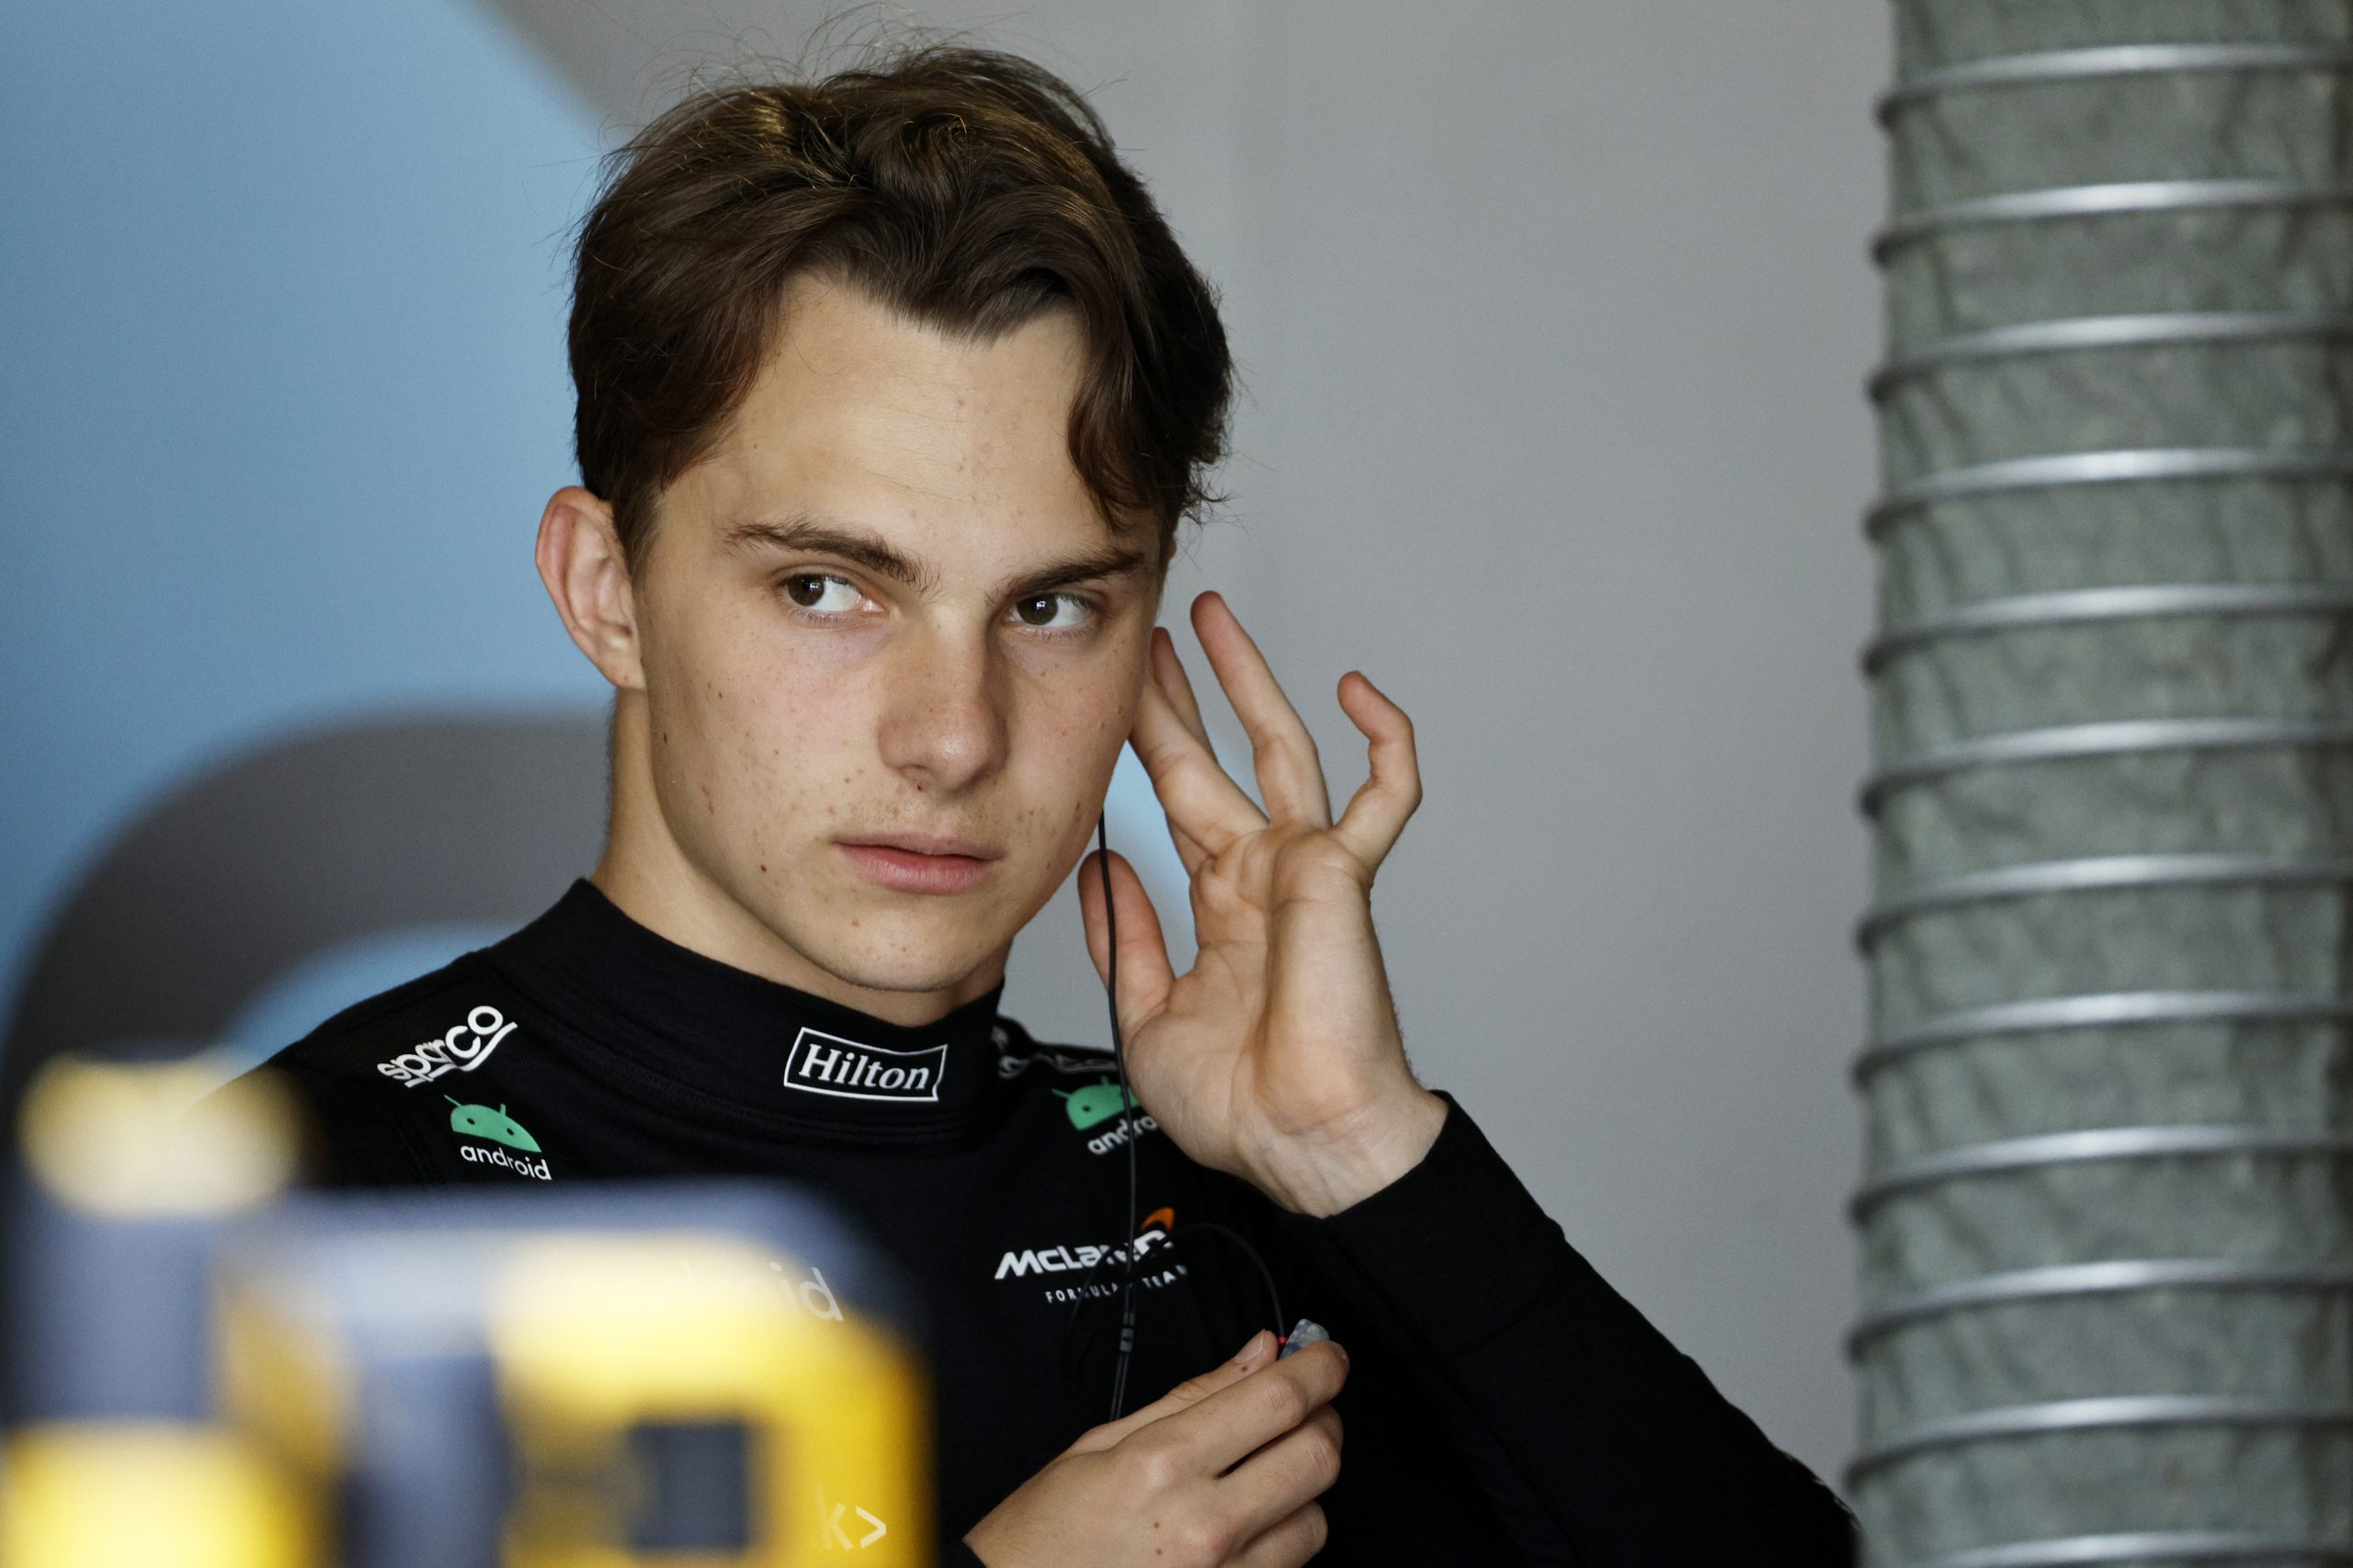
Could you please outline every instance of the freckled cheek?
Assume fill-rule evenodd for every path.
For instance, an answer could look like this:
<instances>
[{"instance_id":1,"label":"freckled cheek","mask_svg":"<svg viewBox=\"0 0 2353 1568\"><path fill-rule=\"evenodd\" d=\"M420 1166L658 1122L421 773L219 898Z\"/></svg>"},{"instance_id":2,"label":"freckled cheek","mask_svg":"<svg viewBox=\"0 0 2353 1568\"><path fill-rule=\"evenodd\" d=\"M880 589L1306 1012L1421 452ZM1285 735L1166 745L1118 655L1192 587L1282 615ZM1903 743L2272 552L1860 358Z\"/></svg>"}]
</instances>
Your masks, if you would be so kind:
<instances>
[{"instance_id":1,"label":"freckled cheek","mask_svg":"<svg viewBox=\"0 0 2353 1568\"><path fill-rule=\"evenodd\" d=\"M729 710L730 728L744 754L765 770L775 767L835 768L836 760L854 749L862 726L870 734L870 720L854 683L828 677L827 674L783 666L758 672Z\"/></svg>"},{"instance_id":2,"label":"freckled cheek","mask_svg":"<svg viewBox=\"0 0 2353 1568\"><path fill-rule=\"evenodd\" d=\"M1039 693L1025 704L1017 719L1036 750L1052 755L1061 766L1076 766L1102 752L1115 755L1131 727L1133 704L1125 687L1106 683L1098 686L1057 687Z\"/></svg>"},{"instance_id":3,"label":"freckled cheek","mask_svg":"<svg viewBox=\"0 0 2353 1568\"><path fill-rule=\"evenodd\" d=\"M845 681L831 668L815 669L740 631L735 641L716 637L699 668L693 693L699 719L695 728L723 798L720 814L733 820L738 833L749 834L762 853L781 852L797 834L838 813L842 776L856 769L855 727L861 712L856 681Z\"/></svg>"},{"instance_id":4,"label":"freckled cheek","mask_svg":"<svg viewBox=\"0 0 2353 1568\"><path fill-rule=\"evenodd\" d=\"M1127 685L1110 683L1083 690L1064 688L1027 715L1029 789L1025 790L1033 828L1065 849L1092 834L1094 820L1132 722L1134 695Z\"/></svg>"}]
</instances>

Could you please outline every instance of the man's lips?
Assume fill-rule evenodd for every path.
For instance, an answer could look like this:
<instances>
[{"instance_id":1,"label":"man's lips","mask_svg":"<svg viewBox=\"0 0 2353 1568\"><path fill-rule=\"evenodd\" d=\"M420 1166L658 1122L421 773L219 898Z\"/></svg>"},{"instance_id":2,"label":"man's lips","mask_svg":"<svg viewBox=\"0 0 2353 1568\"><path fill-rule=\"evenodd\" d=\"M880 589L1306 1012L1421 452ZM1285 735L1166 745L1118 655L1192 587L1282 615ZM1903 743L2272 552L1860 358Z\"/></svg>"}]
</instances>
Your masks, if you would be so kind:
<instances>
[{"instance_id":1,"label":"man's lips","mask_svg":"<svg viewBox=\"0 0 2353 1568\"><path fill-rule=\"evenodd\" d=\"M989 876L1002 851L957 836L896 834L865 840L841 840L836 843L855 867L870 880L895 891L923 893L953 893L972 888Z\"/></svg>"}]
</instances>

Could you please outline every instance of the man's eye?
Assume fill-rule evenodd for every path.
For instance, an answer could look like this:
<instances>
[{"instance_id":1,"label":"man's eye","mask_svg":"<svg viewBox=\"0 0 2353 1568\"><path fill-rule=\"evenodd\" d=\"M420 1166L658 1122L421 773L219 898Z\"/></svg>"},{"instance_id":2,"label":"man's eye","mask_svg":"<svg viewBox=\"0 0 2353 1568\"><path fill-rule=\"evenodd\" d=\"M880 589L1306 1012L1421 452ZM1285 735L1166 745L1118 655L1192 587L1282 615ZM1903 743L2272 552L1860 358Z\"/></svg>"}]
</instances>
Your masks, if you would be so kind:
<instances>
[{"instance_id":1,"label":"man's eye","mask_svg":"<svg viewBox=\"0 0 2353 1568\"><path fill-rule=\"evenodd\" d=\"M1072 630L1085 624L1091 608L1086 600L1071 594L1050 593L1024 597L1013 606L1015 616L1026 626L1048 630Z\"/></svg>"},{"instance_id":2,"label":"man's eye","mask_svg":"<svg viewBox=\"0 0 2353 1568\"><path fill-rule=\"evenodd\" d=\"M844 578L825 574L802 573L788 577L784 583L785 591L793 603L801 608L824 613L847 613L856 608L860 597L855 585Z\"/></svg>"}]
</instances>

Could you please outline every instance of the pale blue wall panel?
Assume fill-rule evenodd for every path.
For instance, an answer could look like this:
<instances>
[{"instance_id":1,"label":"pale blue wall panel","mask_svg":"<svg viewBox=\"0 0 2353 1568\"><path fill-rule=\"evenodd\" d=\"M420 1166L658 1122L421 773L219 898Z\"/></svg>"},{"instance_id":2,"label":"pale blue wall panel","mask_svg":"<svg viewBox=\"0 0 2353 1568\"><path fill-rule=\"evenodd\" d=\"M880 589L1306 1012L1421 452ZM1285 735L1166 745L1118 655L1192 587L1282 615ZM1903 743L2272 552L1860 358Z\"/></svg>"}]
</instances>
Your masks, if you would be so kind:
<instances>
[{"instance_id":1,"label":"pale blue wall panel","mask_svg":"<svg viewBox=\"0 0 2353 1568\"><path fill-rule=\"evenodd\" d=\"M590 192L599 140L597 120L495 17L457 0L355 7L225 0L207 6L13 4L0 10L0 1008L6 1007L42 916L114 829L176 778L285 731L384 710L520 706L595 709L603 687L564 638L531 572L531 531L547 492L572 478L563 338L565 230Z\"/></svg>"}]
</instances>

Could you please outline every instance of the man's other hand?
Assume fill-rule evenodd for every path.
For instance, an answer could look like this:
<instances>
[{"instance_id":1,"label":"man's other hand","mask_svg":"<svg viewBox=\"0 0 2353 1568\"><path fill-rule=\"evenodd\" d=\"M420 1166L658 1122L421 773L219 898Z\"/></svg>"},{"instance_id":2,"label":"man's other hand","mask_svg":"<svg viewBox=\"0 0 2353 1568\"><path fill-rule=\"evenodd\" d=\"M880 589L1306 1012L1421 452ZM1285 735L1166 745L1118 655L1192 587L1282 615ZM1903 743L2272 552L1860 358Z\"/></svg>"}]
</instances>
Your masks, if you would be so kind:
<instances>
[{"instance_id":1,"label":"man's other hand","mask_svg":"<svg viewBox=\"0 0 2353 1568\"><path fill-rule=\"evenodd\" d=\"M1264 811L1217 758L1184 666L1166 631L1154 631L1151 679L1142 685L1130 740L1151 778L1189 881L1196 956L1187 973L1176 974L1153 903L1134 869L1117 853L1083 859L1077 882L1089 955L1108 987L1112 972L1111 928L1116 909L1119 1020L1134 1095L1169 1139L1193 1161L1245 1179L1286 1210L1316 1216L1334 1215L1388 1186L1418 1164L1436 1141L1448 1107L1415 1078L1406 1058L1370 909L1372 881L1420 801L1422 790L1411 718L1358 671L1338 684L1339 705L1368 741L1369 776L1336 822L1314 740L1247 632L1217 593L1197 597L1192 620L1217 676L1250 739Z\"/></svg>"},{"instance_id":2,"label":"man's other hand","mask_svg":"<svg viewBox=\"0 0 2353 1568\"><path fill-rule=\"evenodd\" d=\"M1262 1330L1233 1360L1180 1385L1154 1403L1090 1430L975 1526L963 1540L989 1568L1297 1568L1323 1547L1327 1528L1316 1498L1340 1472L1341 1424L1330 1403L1347 1378L1347 1358L1336 1343L1319 1343L1278 1362L1276 1335Z\"/></svg>"}]
</instances>

